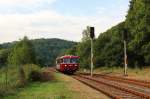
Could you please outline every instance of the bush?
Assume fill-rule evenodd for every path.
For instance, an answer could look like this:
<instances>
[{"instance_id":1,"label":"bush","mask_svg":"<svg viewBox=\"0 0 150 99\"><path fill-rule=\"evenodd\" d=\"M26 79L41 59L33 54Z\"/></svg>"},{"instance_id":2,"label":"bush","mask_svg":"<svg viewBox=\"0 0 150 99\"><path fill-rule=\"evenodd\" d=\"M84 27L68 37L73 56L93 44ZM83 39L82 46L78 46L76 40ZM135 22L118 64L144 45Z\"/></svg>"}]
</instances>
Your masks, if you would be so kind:
<instances>
[{"instance_id":1,"label":"bush","mask_svg":"<svg viewBox=\"0 0 150 99\"><path fill-rule=\"evenodd\" d=\"M26 83L22 82L24 83L20 82L19 77L20 79L19 75L20 77L19 73L20 74L18 70L18 67L16 66L9 66L6 68L1 68L0 71L0 99L4 98L2 97L7 95L10 94L14 94L16 92L17 88L23 87L27 85L30 81L38 81L42 82L49 81L54 79L54 74L53 72L49 72L49 70L48 69L44 69L42 70L39 66L32 64L28 64L23 66L21 67L23 67L21 72L23 72L24 77L22 77L26 79L23 79L27 82ZM7 85L6 82L6 70L7 72L7 77L8 75L7 80Z\"/></svg>"},{"instance_id":2,"label":"bush","mask_svg":"<svg viewBox=\"0 0 150 99\"><path fill-rule=\"evenodd\" d=\"M20 77L19 73L20 74L18 71L18 67L16 66L8 66L7 68L5 67L1 68L0 71L0 99L1 99L2 96L6 96L8 94L13 94L16 90L18 87L24 87L29 81L29 73L30 75L32 71L39 71L42 69L38 66L33 64L29 64L22 66L23 67L21 72L23 72L24 77L22 77L26 79L23 79L27 82L23 83L25 82L21 83L19 79ZM7 73L7 86L6 83L6 71Z\"/></svg>"},{"instance_id":3,"label":"bush","mask_svg":"<svg viewBox=\"0 0 150 99\"><path fill-rule=\"evenodd\" d=\"M54 73L52 72L46 71L42 71L41 75L42 73L41 77L41 81L46 82L47 81L54 80Z\"/></svg>"},{"instance_id":4,"label":"bush","mask_svg":"<svg viewBox=\"0 0 150 99\"><path fill-rule=\"evenodd\" d=\"M34 70L30 72L32 73L29 74L29 80L32 81L41 81L42 75L41 77L41 72Z\"/></svg>"},{"instance_id":5,"label":"bush","mask_svg":"<svg viewBox=\"0 0 150 99\"><path fill-rule=\"evenodd\" d=\"M42 71L42 72L35 70L33 71L29 74L29 77L30 81L37 81L44 82L52 80L54 80L54 76L53 73L46 71Z\"/></svg>"}]
</instances>

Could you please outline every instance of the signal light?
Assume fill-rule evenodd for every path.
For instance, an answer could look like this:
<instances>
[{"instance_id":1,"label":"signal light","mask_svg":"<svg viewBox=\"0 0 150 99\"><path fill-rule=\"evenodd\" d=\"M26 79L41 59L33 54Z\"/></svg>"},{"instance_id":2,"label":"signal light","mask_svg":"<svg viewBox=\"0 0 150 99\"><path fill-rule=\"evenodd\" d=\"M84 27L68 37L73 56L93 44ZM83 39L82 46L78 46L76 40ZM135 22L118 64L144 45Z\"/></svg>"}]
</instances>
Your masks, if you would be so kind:
<instances>
[{"instance_id":1,"label":"signal light","mask_svg":"<svg viewBox=\"0 0 150 99\"><path fill-rule=\"evenodd\" d=\"M93 39L95 36L94 31L95 33L94 27L90 27L90 37Z\"/></svg>"}]
</instances>

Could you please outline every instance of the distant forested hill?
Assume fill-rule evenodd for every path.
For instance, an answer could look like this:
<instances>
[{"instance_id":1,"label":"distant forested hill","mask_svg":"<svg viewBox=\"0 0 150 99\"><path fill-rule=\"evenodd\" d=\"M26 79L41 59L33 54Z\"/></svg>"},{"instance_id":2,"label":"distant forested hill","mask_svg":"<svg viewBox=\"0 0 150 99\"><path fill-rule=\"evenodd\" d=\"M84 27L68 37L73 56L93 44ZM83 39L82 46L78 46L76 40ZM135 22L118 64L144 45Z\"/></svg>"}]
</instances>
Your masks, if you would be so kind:
<instances>
[{"instance_id":1,"label":"distant forested hill","mask_svg":"<svg viewBox=\"0 0 150 99\"><path fill-rule=\"evenodd\" d=\"M60 55L68 49L73 47L73 46L77 44L76 42L63 40L61 39L57 39L53 38L55 39L39 39L31 40L32 44L33 43L35 51L36 57L36 63L42 66L53 66L55 62L55 58ZM16 42L11 42L13 43L8 43L0 44L0 56L1 62L0 60L0 65L2 65L6 64L7 58L6 60L8 53L9 55L9 52L13 46L14 46Z\"/></svg>"},{"instance_id":2,"label":"distant forested hill","mask_svg":"<svg viewBox=\"0 0 150 99\"><path fill-rule=\"evenodd\" d=\"M63 52L77 44L76 42L69 41L58 39L37 39L32 41L35 48L36 56L37 60L36 58L38 64L43 65L43 66L50 65L50 66L54 65L56 57L63 53Z\"/></svg>"}]
</instances>

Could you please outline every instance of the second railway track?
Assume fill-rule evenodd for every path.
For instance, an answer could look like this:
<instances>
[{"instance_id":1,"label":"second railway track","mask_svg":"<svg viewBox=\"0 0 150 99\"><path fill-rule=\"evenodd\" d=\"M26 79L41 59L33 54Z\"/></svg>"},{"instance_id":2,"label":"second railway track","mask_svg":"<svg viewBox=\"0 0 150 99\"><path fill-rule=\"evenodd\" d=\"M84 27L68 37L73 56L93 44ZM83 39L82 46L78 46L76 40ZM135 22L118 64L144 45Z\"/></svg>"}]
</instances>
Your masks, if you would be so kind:
<instances>
[{"instance_id":1,"label":"second railway track","mask_svg":"<svg viewBox=\"0 0 150 99\"><path fill-rule=\"evenodd\" d=\"M138 86L150 88L150 82L148 81L138 80L136 79L126 78L115 76L108 75L102 74L94 74L94 77L101 77L102 78L111 80L120 82L125 83L136 85ZM88 73L80 73L78 74L85 75L91 75Z\"/></svg>"},{"instance_id":2,"label":"second railway track","mask_svg":"<svg viewBox=\"0 0 150 99\"><path fill-rule=\"evenodd\" d=\"M97 77L99 78L95 77L91 78L91 77L86 75L80 74L76 75L75 74L74 78L96 89L97 90L102 92L113 98L118 99L150 99L150 91L147 87L147 90L145 91L139 88L134 87L130 87L124 84L120 84L119 82L112 81L112 79L108 79Z\"/></svg>"}]
</instances>

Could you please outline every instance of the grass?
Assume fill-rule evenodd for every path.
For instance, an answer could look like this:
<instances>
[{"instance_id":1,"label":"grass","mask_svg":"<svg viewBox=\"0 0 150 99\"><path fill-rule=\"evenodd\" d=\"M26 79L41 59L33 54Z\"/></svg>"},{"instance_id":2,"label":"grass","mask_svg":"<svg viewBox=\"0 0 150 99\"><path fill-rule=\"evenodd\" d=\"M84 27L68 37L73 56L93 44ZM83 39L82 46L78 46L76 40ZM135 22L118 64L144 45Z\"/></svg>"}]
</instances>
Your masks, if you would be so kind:
<instances>
[{"instance_id":1,"label":"grass","mask_svg":"<svg viewBox=\"0 0 150 99\"><path fill-rule=\"evenodd\" d=\"M56 72L54 76L55 78L56 79L48 82L37 82L29 83L29 85L24 88L17 89L13 94L8 95L3 98L6 99L86 99L88 98L84 98L89 95L89 94L83 94L83 91L86 89L82 88L84 89L81 91L79 90L83 89L80 87L83 85L79 86L78 87L78 83L68 77L62 76L62 74L57 73ZM128 71L130 77L140 77L140 79L146 79L150 77L150 72L149 74L150 68L137 69L139 68L133 69L129 68ZM101 67L103 68L99 68L95 70L94 71L94 72L98 73L102 73L119 74L123 74L123 68L111 67L112 68L105 67ZM73 85L70 84L72 83ZM91 90L90 88L89 90ZM81 94L82 92L82 96ZM83 95L87 95L85 96ZM90 99L89 97L88 99ZM96 97L95 99L97 99ZM75 90L72 90L73 89Z\"/></svg>"},{"instance_id":2,"label":"grass","mask_svg":"<svg viewBox=\"0 0 150 99\"><path fill-rule=\"evenodd\" d=\"M67 86L67 82L64 82L62 79L61 81L60 74L57 74L55 75L57 79L54 81L45 82L41 83L43 82L38 82L32 83L28 86L24 88L17 90L15 94L13 95L9 95L4 97L4 99L76 99L73 97L75 97L79 94L75 92L70 90Z\"/></svg>"},{"instance_id":3,"label":"grass","mask_svg":"<svg viewBox=\"0 0 150 99\"><path fill-rule=\"evenodd\" d=\"M13 92L13 90L15 90L14 86L16 85L17 77L16 69L9 68L11 69L9 71L8 69L7 78L7 84L6 81L6 68L4 68L0 70L0 98L7 94L12 94Z\"/></svg>"},{"instance_id":4,"label":"grass","mask_svg":"<svg viewBox=\"0 0 150 99\"><path fill-rule=\"evenodd\" d=\"M0 69L0 99L5 96L10 94L14 94L16 91L19 85L18 80L19 82L18 69L16 66L10 66L6 68L6 67ZM38 66L30 64L31 65L27 64L29 65L24 66L25 75L26 79L28 79L28 75L29 75L31 69L35 69L39 67ZM7 84L6 81L6 70L7 72ZM30 71L29 69L30 66Z\"/></svg>"},{"instance_id":5,"label":"grass","mask_svg":"<svg viewBox=\"0 0 150 99\"><path fill-rule=\"evenodd\" d=\"M99 71L104 72L110 72L119 73L123 73L124 72L124 68L118 67L101 67L103 68L99 68L95 70L97 72ZM147 70L150 69L150 68L141 68L143 69L137 68L128 68L127 71L128 69L128 73L132 75L132 74L136 74L145 75L145 73L148 73Z\"/></svg>"}]
</instances>

